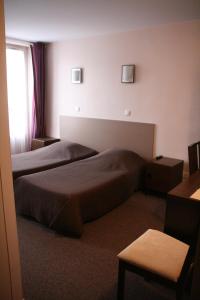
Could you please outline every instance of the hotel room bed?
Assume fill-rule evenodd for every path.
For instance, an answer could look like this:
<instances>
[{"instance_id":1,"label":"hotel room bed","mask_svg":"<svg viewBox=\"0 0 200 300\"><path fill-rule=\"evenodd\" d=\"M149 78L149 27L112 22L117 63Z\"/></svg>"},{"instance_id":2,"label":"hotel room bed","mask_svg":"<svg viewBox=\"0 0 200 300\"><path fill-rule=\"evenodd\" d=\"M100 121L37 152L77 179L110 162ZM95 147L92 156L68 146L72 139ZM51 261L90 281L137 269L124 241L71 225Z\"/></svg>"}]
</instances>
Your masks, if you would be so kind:
<instances>
[{"instance_id":1,"label":"hotel room bed","mask_svg":"<svg viewBox=\"0 0 200 300\"><path fill-rule=\"evenodd\" d=\"M38 173L20 177L14 183L16 207L17 213L23 215L33 218L39 222L59 232L70 235L81 236L83 229L83 223L96 219L111 210L129 197L139 186L145 164L145 160L135 153L127 150L115 149L109 149L92 157L66 165Z\"/></svg>"},{"instance_id":2,"label":"hotel room bed","mask_svg":"<svg viewBox=\"0 0 200 300\"><path fill-rule=\"evenodd\" d=\"M12 164L13 180L21 176L38 172L56 167L70 163L74 161L84 159L97 154L97 152L92 149L79 144L67 141L62 141L36 150L18 154L12 155Z\"/></svg>"}]
</instances>

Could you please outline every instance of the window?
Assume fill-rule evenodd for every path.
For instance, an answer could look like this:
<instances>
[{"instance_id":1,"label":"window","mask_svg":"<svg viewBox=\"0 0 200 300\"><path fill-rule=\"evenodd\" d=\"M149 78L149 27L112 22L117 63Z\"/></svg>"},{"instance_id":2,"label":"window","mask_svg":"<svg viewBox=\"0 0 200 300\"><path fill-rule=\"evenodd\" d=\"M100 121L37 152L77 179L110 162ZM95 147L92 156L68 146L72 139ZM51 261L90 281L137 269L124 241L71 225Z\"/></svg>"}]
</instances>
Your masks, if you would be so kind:
<instances>
[{"instance_id":1,"label":"window","mask_svg":"<svg viewBox=\"0 0 200 300\"><path fill-rule=\"evenodd\" d=\"M10 136L11 150L12 153L18 153L23 152L28 150L30 145L30 132L31 110L31 101L29 101L32 88L32 78L30 70L29 48L27 46L7 45L6 53L7 65L7 77L8 99L9 123Z\"/></svg>"}]
</instances>

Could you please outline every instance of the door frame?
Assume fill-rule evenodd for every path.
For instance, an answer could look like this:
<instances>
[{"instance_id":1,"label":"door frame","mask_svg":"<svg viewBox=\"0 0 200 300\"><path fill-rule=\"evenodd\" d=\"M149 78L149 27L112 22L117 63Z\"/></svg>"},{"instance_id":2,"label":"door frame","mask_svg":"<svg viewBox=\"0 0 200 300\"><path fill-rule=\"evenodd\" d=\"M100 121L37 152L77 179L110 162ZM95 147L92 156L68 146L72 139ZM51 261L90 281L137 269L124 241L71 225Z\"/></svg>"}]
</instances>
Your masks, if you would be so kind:
<instances>
[{"instance_id":1,"label":"door frame","mask_svg":"<svg viewBox=\"0 0 200 300\"><path fill-rule=\"evenodd\" d=\"M22 300L22 291L21 276L19 251L17 231L15 206L14 201L13 186L11 166L11 159L9 135L7 96L6 73L6 59L5 32L4 9L3 0L0 0L0 73L0 146L0 218L0 270L1 268L0 277L0 299L13 300Z\"/></svg>"}]
</instances>

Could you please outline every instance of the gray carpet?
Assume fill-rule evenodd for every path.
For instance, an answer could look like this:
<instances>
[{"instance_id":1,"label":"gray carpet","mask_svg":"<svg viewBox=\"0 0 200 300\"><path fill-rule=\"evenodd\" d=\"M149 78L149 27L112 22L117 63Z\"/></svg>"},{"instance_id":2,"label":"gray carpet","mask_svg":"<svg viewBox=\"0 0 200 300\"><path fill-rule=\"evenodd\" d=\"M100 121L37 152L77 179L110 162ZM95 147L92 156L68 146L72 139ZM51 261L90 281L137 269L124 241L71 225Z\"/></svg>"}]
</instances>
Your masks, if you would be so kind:
<instances>
[{"instance_id":1,"label":"gray carpet","mask_svg":"<svg viewBox=\"0 0 200 300\"><path fill-rule=\"evenodd\" d=\"M159 229L163 230L165 203L163 199L143 194L138 192L127 201L109 213L95 221L84 225L84 235L79 239L75 239L59 235L35 222L18 216L18 230L20 245L24 296L26 300L116 300L117 275L118 263L116 256L119 252L149 228ZM171 291L155 284L147 282L132 273L127 273L125 300L169 300L174 299L174 293Z\"/></svg>"}]
</instances>

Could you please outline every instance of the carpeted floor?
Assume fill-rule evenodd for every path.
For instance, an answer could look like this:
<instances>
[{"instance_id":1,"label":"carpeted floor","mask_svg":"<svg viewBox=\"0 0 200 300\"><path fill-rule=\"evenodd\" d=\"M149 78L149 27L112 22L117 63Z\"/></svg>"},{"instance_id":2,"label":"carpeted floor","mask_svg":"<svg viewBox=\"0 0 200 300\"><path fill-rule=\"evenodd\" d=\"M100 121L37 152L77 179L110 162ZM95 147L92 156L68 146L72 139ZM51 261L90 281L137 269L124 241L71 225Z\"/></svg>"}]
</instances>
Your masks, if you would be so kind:
<instances>
[{"instance_id":1,"label":"carpeted floor","mask_svg":"<svg viewBox=\"0 0 200 300\"><path fill-rule=\"evenodd\" d=\"M18 216L18 231L19 235L23 282L24 296L26 300L116 300L116 294L118 263L116 256L119 252L149 228L162 229L164 219L165 203L163 199L143 194L138 192L127 201L109 213L95 221L84 225L84 235L79 239L75 239L59 235L35 222ZM126 281L126 300L169 300L174 299L174 293L169 290L152 283L146 282L141 278L129 272Z\"/></svg>"}]
</instances>

